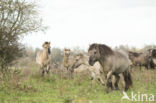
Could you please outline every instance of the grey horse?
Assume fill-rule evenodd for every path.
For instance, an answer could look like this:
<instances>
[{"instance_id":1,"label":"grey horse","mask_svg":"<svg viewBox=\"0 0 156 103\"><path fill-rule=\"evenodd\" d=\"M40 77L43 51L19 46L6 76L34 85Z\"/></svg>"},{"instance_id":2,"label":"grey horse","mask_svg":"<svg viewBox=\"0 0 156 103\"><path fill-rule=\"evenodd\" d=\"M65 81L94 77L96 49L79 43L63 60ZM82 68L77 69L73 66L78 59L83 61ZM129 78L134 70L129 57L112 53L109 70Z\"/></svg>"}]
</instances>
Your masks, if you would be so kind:
<instances>
[{"instance_id":1,"label":"grey horse","mask_svg":"<svg viewBox=\"0 0 156 103\"><path fill-rule=\"evenodd\" d=\"M119 73L120 74L122 74L124 79L123 84L124 90L127 91L132 84L132 80L131 75L129 70L130 64L129 60L128 55L125 55L127 54L120 51L115 51L111 49L111 48L106 45L102 44L97 44L95 43L91 45L90 46L88 50L89 58L89 63L91 66L94 65L95 62L100 61L98 62L102 65L104 73L105 73L106 77L106 88L107 86L106 92L108 93L110 89L110 86L112 89L112 75L114 75L116 79L115 84L115 89L118 90L119 90L118 83L120 79Z\"/></svg>"},{"instance_id":2,"label":"grey horse","mask_svg":"<svg viewBox=\"0 0 156 103\"><path fill-rule=\"evenodd\" d=\"M151 54L149 50L145 51L141 53L140 53L129 51L129 57L133 65L134 66L138 66L139 65L140 66L140 71L141 69L141 67L144 66L145 66L146 69L148 69L150 65L150 60Z\"/></svg>"}]
</instances>

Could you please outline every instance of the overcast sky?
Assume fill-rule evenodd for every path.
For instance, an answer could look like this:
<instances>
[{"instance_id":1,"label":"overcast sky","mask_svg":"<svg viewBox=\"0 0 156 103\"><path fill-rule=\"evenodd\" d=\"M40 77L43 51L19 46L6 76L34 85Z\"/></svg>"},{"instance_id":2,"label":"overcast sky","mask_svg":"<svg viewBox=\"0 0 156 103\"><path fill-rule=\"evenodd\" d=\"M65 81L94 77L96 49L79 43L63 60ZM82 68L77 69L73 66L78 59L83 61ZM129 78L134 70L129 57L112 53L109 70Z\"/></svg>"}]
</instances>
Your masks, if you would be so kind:
<instances>
[{"instance_id":1,"label":"overcast sky","mask_svg":"<svg viewBox=\"0 0 156 103\"><path fill-rule=\"evenodd\" d=\"M156 0L40 0L41 11L40 13L43 18L44 22L49 28L46 33L40 32L36 34L26 36L22 42L28 46L36 47L40 47L44 41L50 41L53 47L58 47L62 48L66 47L71 48L78 46L83 49L88 49L88 44L95 43L103 43L113 47L121 45L126 45L140 47L144 46L146 44L156 44Z\"/></svg>"}]
</instances>

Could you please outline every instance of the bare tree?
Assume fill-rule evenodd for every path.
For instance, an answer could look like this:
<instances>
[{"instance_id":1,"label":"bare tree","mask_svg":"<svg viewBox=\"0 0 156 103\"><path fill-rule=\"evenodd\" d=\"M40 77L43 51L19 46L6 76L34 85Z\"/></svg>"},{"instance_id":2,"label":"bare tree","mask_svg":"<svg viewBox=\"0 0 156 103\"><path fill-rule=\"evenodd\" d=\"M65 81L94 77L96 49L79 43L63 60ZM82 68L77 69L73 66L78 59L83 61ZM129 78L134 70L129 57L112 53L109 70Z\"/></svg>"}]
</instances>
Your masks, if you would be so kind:
<instances>
[{"instance_id":1,"label":"bare tree","mask_svg":"<svg viewBox=\"0 0 156 103\"><path fill-rule=\"evenodd\" d=\"M36 2L32 2L30 1L28 2L24 0L0 0L0 72L4 72L11 62L17 58L15 57L18 57L22 55L21 51L24 50L21 48L23 48L21 44L19 43L19 39L29 33L45 30L45 28L42 23L42 19L40 18L39 17L38 8Z\"/></svg>"}]
</instances>

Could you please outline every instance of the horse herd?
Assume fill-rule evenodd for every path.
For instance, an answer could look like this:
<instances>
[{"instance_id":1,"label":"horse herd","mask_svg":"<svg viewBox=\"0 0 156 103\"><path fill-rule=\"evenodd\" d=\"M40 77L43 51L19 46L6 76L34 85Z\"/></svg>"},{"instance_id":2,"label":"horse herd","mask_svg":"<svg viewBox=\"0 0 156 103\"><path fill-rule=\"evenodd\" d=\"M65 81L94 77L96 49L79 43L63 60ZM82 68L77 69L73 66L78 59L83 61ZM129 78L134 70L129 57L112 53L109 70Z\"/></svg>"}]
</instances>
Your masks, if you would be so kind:
<instances>
[{"instance_id":1,"label":"horse herd","mask_svg":"<svg viewBox=\"0 0 156 103\"><path fill-rule=\"evenodd\" d=\"M150 49L140 53L136 52L120 50L114 50L112 49L108 46L104 44L100 44L94 43L89 46L88 53L87 55L80 53L76 55L72 55L70 49L64 49L64 54L63 65L71 75L71 77L75 77L73 75L74 72L80 72L86 70L90 72L91 76L91 81L92 85L96 77L100 82L101 84L106 86L106 90L107 94L110 90L116 89L114 90L119 90L119 86L118 86L120 78L122 80L122 84L124 91L126 91L131 87L133 82L132 83L131 69L135 66L140 66L140 70L143 65L147 69L151 68L155 69L156 63L156 49ZM50 47L50 42L44 42L42 46L43 50L38 52L36 56L36 62L41 65L40 66L42 71L42 76L44 76L45 72L49 73L50 67L50 51L51 45ZM105 84L101 76L103 74L104 74L106 80ZM116 78L114 82L112 82L112 77Z\"/></svg>"}]
</instances>

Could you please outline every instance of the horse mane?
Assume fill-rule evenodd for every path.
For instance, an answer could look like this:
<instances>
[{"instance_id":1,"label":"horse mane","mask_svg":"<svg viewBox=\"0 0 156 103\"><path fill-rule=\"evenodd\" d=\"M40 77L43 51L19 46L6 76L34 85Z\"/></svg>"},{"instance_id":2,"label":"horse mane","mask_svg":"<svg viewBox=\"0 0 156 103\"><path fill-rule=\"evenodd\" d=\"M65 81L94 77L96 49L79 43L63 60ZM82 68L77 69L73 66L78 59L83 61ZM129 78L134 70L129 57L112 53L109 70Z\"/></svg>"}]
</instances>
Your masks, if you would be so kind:
<instances>
[{"instance_id":1,"label":"horse mane","mask_svg":"<svg viewBox=\"0 0 156 103\"><path fill-rule=\"evenodd\" d=\"M44 45L45 44L48 44L50 42L45 41Z\"/></svg>"},{"instance_id":2,"label":"horse mane","mask_svg":"<svg viewBox=\"0 0 156 103\"><path fill-rule=\"evenodd\" d=\"M105 56L103 55L107 56L115 54L114 53L114 52L111 48L104 44L99 44L99 50L100 54L103 54L100 56Z\"/></svg>"},{"instance_id":3,"label":"horse mane","mask_svg":"<svg viewBox=\"0 0 156 103\"><path fill-rule=\"evenodd\" d=\"M103 56L107 56L115 54L114 53L114 52L111 48L104 44L99 44L93 43L95 44L90 45L89 50L95 49L99 49L99 51L102 57Z\"/></svg>"},{"instance_id":4,"label":"horse mane","mask_svg":"<svg viewBox=\"0 0 156 103\"><path fill-rule=\"evenodd\" d=\"M72 51L70 49L66 48L65 47L64 51Z\"/></svg>"},{"instance_id":5,"label":"horse mane","mask_svg":"<svg viewBox=\"0 0 156 103\"><path fill-rule=\"evenodd\" d=\"M133 56L138 57L143 53L139 53L130 51L128 52L131 53Z\"/></svg>"}]
</instances>

